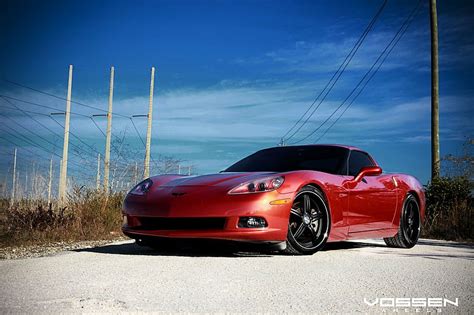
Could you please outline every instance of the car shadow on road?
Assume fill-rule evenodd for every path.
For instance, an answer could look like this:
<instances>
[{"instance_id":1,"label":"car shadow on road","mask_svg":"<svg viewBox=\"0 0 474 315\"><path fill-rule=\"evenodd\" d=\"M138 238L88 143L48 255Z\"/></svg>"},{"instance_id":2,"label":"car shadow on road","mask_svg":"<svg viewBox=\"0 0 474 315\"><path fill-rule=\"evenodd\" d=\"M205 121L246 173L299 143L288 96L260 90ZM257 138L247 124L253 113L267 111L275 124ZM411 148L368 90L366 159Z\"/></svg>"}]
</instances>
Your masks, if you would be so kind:
<instances>
[{"instance_id":1,"label":"car shadow on road","mask_svg":"<svg viewBox=\"0 0 474 315\"><path fill-rule=\"evenodd\" d=\"M384 244L373 243L369 243L362 241L340 241L342 242L337 242L327 243L323 249L321 250L324 251L329 251L345 249L355 249L359 248L380 247L388 247Z\"/></svg>"},{"instance_id":2,"label":"car shadow on road","mask_svg":"<svg viewBox=\"0 0 474 315\"><path fill-rule=\"evenodd\" d=\"M76 252L88 252L104 254L127 255L162 256L176 256L199 257L260 257L283 256L286 254L280 252L268 250L264 248L257 249L250 245L238 244L228 244L224 242L220 243L202 241L198 242L174 244L172 247L162 248L152 248L138 245L135 243L129 243L113 244L91 248L78 249L72 250ZM321 251L331 251L343 249L351 249L367 247L385 247L385 245L361 242L339 242L335 243L328 243Z\"/></svg>"},{"instance_id":3,"label":"car shadow on road","mask_svg":"<svg viewBox=\"0 0 474 315\"><path fill-rule=\"evenodd\" d=\"M421 239L418 241L418 245L426 245L430 246L449 247L454 248L469 249L474 250L474 243L465 243L457 242L443 241L431 239Z\"/></svg>"},{"instance_id":4,"label":"car shadow on road","mask_svg":"<svg viewBox=\"0 0 474 315\"><path fill-rule=\"evenodd\" d=\"M205 242L200 243L186 244L176 244L172 247L160 248L153 248L144 246L140 246L135 243L112 244L98 247L73 250L76 252L90 252L104 254L127 255L152 256L173 256L196 257L237 257L260 257L271 256L271 253L264 253L256 251L240 251L233 246L218 246Z\"/></svg>"}]
</instances>

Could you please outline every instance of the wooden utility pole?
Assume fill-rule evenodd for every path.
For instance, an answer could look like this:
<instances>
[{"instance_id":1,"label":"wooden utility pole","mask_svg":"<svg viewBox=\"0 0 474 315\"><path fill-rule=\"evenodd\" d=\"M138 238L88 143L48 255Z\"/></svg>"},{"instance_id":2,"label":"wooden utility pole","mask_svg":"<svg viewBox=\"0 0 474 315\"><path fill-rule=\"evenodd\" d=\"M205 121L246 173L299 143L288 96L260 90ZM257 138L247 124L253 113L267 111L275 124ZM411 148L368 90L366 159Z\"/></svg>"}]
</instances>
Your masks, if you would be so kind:
<instances>
[{"instance_id":1,"label":"wooden utility pole","mask_svg":"<svg viewBox=\"0 0 474 315\"><path fill-rule=\"evenodd\" d=\"M110 153L111 141L112 119L113 98L114 80L114 68L112 65L111 69L110 78L109 92L108 107L107 119L106 140L105 156L104 163L104 189L106 194L108 193L110 188L109 185L110 163Z\"/></svg>"},{"instance_id":2,"label":"wooden utility pole","mask_svg":"<svg viewBox=\"0 0 474 315\"><path fill-rule=\"evenodd\" d=\"M436 0L431 0L430 3L431 39L431 149L432 171L432 180L440 176L440 159L439 136L439 82L438 59L438 34L437 15Z\"/></svg>"},{"instance_id":3,"label":"wooden utility pole","mask_svg":"<svg viewBox=\"0 0 474 315\"><path fill-rule=\"evenodd\" d=\"M14 202L16 195L15 197L16 189L16 172L17 154L17 148L15 148L14 151L13 169L12 188L12 194L10 204L10 206L12 206Z\"/></svg>"},{"instance_id":4,"label":"wooden utility pole","mask_svg":"<svg viewBox=\"0 0 474 315\"><path fill-rule=\"evenodd\" d=\"M69 67L68 86L66 104L64 134L63 151L61 168L60 172L59 191L59 201L63 203L66 195L67 185L67 177L68 155L69 134L70 122L71 95L72 93L72 81L73 67L71 64Z\"/></svg>"},{"instance_id":5,"label":"wooden utility pole","mask_svg":"<svg viewBox=\"0 0 474 315\"><path fill-rule=\"evenodd\" d=\"M98 153L97 163L97 167L96 182L96 190L99 190L100 188L100 153Z\"/></svg>"},{"instance_id":6,"label":"wooden utility pole","mask_svg":"<svg viewBox=\"0 0 474 315\"><path fill-rule=\"evenodd\" d=\"M151 74L150 91L149 100L148 123L147 127L146 150L145 154L144 173L144 178L148 178L150 173L150 157L151 141L152 121L153 105L154 83L155 69L153 66L151 69Z\"/></svg>"},{"instance_id":7,"label":"wooden utility pole","mask_svg":"<svg viewBox=\"0 0 474 315\"><path fill-rule=\"evenodd\" d=\"M51 157L50 162L49 174L48 187L48 206L51 202L52 187L53 169L53 160Z\"/></svg>"}]
</instances>

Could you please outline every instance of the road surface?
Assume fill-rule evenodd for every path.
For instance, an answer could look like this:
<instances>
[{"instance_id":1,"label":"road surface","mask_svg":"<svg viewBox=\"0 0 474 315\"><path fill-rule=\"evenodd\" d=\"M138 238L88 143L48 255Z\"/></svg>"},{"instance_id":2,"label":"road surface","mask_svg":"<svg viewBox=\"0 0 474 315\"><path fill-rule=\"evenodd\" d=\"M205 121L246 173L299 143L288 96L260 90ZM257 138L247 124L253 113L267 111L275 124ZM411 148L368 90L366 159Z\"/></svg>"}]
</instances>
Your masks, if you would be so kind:
<instances>
[{"instance_id":1,"label":"road surface","mask_svg":"<svg viewBox=\"0 0 474 315\"><path fill-rule=\"evenodd\" d=\"M249 253L229 254L225 252L202 248L196 249L183 248L169 252L159 252L139 247L128 240L101 247L64 252L48 257L0 261L0 313L75 312L265 312L341 313L358 312L379 313L383 311L393 312L395 308L400 312L439 311L446 313L468 313L474 311L474 249L472 245L423 239L415 248L408 250L387 248L382 241L367 240L359 242L348 242L327 245L327 249L311 256L291 256ZM420 300L411 300L417 297L433 306L418 307ZM436 307L439 303L446 303L446 307ZM424 298L438 298L429 302Z\"/></svg>"}]
</instances>

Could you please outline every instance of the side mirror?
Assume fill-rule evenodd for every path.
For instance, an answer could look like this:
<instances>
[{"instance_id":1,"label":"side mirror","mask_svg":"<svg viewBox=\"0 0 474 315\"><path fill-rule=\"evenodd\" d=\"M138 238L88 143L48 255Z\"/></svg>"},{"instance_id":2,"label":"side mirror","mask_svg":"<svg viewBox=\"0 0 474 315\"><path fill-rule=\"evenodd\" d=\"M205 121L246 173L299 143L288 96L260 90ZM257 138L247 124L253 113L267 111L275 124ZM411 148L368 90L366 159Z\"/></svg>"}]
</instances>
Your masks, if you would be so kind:
<instances>
[{"instance_id":1,"label":"side mirror","mask_svg":"<svg viewBox=\"0 0 474 315\"><path fill-rule=\"evenodd\" d=\"M365 177L368 176L377 176L381 174L382 173L382 169L378 166L369 166L367 167L363 167L356 176L355 175L354 181L359 182Z\"/></svg>"},{"instance_id":2,"label":"side mirror","mask_svg":"<svg viewBox=\"0 0 474 315\"><path fill-rule=\"evenodd\" d=\"M348 188L354 188L364 177L369 176L376 176L381 175L382 171L381 167L377 166L366 166L368 167L363 167L359 172L354 178L353 180L350 180L345 183Z\"/></svg>"}]
</instances>

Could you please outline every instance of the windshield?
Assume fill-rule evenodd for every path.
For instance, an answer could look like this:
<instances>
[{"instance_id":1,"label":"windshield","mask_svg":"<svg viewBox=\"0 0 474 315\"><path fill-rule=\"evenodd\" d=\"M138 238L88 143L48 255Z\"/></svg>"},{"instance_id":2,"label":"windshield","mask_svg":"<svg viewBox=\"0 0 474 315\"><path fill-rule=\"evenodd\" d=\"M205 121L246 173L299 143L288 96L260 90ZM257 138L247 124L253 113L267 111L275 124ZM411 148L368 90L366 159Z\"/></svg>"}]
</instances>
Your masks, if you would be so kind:
<instances>
[{"instance_id":1,"label":"windshield","mask_svg":"<svg viewBox=\"0 0 474 315\"><path fill-rule=\"evenodd\" d=\"M299 170L311 170L324 172L334 174L346 174L347 158L349 150L343 147L331 146L322 146L298 146L280 147L265 149L257 152L239 161L228 168L223 172L283 172Z\"/></svg>"}]
</instances>

